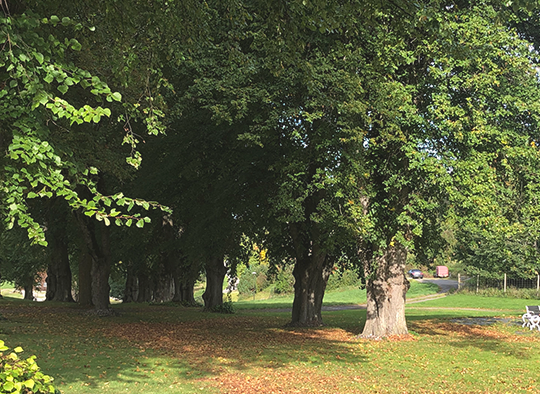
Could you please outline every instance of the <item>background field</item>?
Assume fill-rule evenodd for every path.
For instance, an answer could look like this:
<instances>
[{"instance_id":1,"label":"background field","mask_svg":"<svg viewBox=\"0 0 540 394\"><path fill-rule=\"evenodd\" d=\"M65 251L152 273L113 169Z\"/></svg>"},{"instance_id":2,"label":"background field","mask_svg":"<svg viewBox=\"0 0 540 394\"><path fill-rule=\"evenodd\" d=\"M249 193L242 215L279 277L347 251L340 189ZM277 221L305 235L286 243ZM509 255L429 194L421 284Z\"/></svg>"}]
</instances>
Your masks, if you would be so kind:
<instances>
[{"instance_id":1,"label":"background field","mask_svg":"<svg viewBox=\"0 0 540 394\"><path fill-rule=\"evenodd\" d=\"M325 326L317 329L290 329L284 327L290 317L290 311L280 311L277 307L290 308L285 299L271 305L267 301L243 302L235 315L205 314L197 308L129 304L112 306L120 313L117 317L99 318L74 305L28 302L6 297L0 301L0 310L5 319L0 324L1 338L11 347L22 345L25 355L36 354L42 370L55 377L58 388L64 393L308 393L441 393L471 393L538 392L538 371L540 367L540 332L522 329L519 318L530 300L451 295L439 299L409 304L405 310L411 335L379 341L358 339L365 317L365 309L324 311ZM327 303L345 304L349 290L328 294ZM498 317L500 322L491 326L462 324L483 322L477 317ZM263 304L270 305L272 309L260 309Z\"/></svg>"}]
</instances>

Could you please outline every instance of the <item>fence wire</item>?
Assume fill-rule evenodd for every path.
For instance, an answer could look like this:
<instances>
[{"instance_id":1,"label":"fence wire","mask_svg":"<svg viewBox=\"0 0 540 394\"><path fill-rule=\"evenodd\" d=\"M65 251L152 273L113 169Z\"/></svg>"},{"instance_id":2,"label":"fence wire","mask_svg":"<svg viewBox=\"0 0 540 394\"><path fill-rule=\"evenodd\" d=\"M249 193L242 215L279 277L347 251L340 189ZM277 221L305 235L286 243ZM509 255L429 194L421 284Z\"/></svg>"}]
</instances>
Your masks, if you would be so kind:
<instances>
[{"instance_id":1,"label":"fence wire","mask_svg":"<svg viewBox=\"0 0 540 394\"><path fill-rule=\"evenodd\" d=\"M505 279L499 279L487 278L479 276L469 278L466 284L470 287L476 287L480 289L494 289L503 290L511 288L518 289L539 289L539 278L537 277L527 279L525 278L512 278L508 277Z\"/></svg>"}]
</instances>

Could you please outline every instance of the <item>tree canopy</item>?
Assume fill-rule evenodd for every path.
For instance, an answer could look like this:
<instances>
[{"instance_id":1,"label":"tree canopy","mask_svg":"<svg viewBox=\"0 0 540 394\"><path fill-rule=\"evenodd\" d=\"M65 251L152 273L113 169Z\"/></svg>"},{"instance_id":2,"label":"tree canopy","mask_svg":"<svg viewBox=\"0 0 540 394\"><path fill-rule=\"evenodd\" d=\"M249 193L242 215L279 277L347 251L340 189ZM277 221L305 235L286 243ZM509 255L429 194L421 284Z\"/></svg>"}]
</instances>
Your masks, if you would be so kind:
<instances>
[{"instance_id":1,"label":"tree canopy","mask_svg":"<svg viewBox=\"0 0 540 394\"><path fill-rule=\"evenodd\" d=\"M36 197L63 198L72 209L105 223L141 227L151 219L130 211L134 206L162 208L148 237L171 247L132 249L150 252L162 266L188 268L194 276L204 266L208 283L205 300L209 306L221 303L223 277L245 253L246 238L263 246L275 264L294 260L295 294L291 325L322 325L321 307L327 281L335 262L345 259L361 267L368 292L368 319L363 335L373 337L407 333L403 309L408 283L403 272L408 252L427 255L441 246L442 222L453 231L461 258L484 271L504 262L514 270L537 271L537 200L539 93L535 20L538 11L531 2L404 1L305 1L271 2L256 0L192 2L132 2L98 2L91 7L78 2L65 7L53 0L27 3L27 8L12 16L5 9L0 32L0 138L6 153L2 160L2 207L8 228L16 224L29 229L29 235L44 244L43 231L28 210L28 201ZM89 240L108 237L106 228L92 232L89 222L81 221ZM96 262L107 254L104 240L102 254L96 242L87 247ZM123 168L125 156L139 173ZM146 132L167 134L147 140L142 135ZM65 11L65 17L36 14ZM144 141L143 158L136 145ZM127 198L133 193L146 199ZM178 279L178 270L167 270Z\"/></svg>"}]
</instances>

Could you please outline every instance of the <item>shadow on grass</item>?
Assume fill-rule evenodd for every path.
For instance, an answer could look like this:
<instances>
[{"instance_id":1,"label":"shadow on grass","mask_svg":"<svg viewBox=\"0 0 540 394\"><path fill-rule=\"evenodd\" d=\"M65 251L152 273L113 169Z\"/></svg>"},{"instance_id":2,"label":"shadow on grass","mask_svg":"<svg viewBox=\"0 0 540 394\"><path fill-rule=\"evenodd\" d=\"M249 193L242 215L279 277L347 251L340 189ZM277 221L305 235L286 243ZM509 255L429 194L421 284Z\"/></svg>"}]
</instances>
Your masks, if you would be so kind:
<instances>
[{"instance_id":1,"label":"shadow on grass","mask_svg":"<svg viewBox=\"0 0 540 394\"><path fill-rule=\"evenodd\" d=\"M182 387L180 392L197 392L199 381L229 373L263 373L270 370L286 372L291 367L320 367L323 371L328 363L343 368L359 363L368 364L377 359L377 353L355 352L358 348L355 336L359 334L365 321L365 310L344 310L323 312L324 327L316 329L287 329L282 327L290 320L290 312L242 311L235 315L223 315L203 313L199 309L178 307L138 305L119 305L114 307L122 313L117 317L100 318L88 315L75 305L48 303L44 304L0 301L0 309L7 320L1 322L0 327L6 330L2 337L10 347L23 346L26 355L35 354L44 372L55 377L60 389L70 393L69 386L84 386L104 393L126 391L127 386L132 393L148 391L145 386L166 388L172 386ZM417 308L406 308L409 327L418 341L432 341L446 344L448 349L473 349L492 357L505 354L524 360L530 357L523 347L512 346L498 329L493 333L473 326L463 327L448 320L455 318L477 316L495 316L497 312L462 310L436 310Z\"/></svg>"},{"instance_id":2,"label":"shadow on grass","mask_svg":"<svg viewBox=\"0 0 540 394\"><path fill-rule=\"evenodd\" d=\"M8 333L2 337L10 347L22 346L27 356L35 354L43 371L55 377L60 389L72 386L83 386L100 389L105 385L118 387L127 386L194 384L201 379L210 378L229 372L277 370L296 365L312 367L324 367L325 363L349 364L369 361L368 356L351 353L350 348L352 336L346 329L340 327L350 316L344 319L335 313L328 314L329 326L318 329L286 329L282 327L291 319L289 313L275 313L224 315L203 313L195 309L176 307L117 307L121 312L121 316L102 318L86 314L74 305L40 304L42 307L21 303L10 304L0 303L0 307L7 320L1 323Z\"/></svg>"}]
</instances>

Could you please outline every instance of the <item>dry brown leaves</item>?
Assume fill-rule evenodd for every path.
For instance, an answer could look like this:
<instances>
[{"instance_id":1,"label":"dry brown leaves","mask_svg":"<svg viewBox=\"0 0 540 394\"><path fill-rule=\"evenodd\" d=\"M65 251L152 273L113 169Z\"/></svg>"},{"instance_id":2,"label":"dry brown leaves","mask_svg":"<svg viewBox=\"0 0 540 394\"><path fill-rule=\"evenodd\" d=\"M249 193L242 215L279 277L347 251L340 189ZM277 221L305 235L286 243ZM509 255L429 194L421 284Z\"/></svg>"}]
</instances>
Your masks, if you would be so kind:
<instances>
[{"instance_id":1,"label":"dry brown leaves","mask_svg":"<svg viewBox=\"0 0 540 394\"><path fill-rule=\"evenodd\" d=\"M354 347L354 343L369 343L378 348L372 341L357 339L352 333L336 328L306 329L293 329L275 328L280 325L270 319L237 316L233 318L216 318L189 322L167 323L160 322L146 323L108 324L100 329L103 335L121 338L138 345L142 350L150 348L157 349L186 362L195 370L204 372L205 376L196 379L200 382L215 387L222 393L242 393L246 394L265 393L329 393L344 392L342 387L344 376L338 370L331 373L325 370L326 360L311 364L305 360L306 354L326 355L328 359L339 359ZM515 335L499 329L482 326L470 326L457 323L426 321L409 323L410 327L418 334L432 336L483 338L485 340L538 342L540 338ZM404 342L421 340L418 336L403 335L386 338L383 342ZM347 393L355 393L354 389L348 386Z\"/></svg>"},{"instance_id":2,"label":"dry brown leaves","mask_svg":"<svg viewBox=\"0 0 540 394\"><path fill-rule=\"evenodd\" d=\"M476 339L481 338L485 340L495 340L513 342L540 342L540 337L534 336L535 337L520 335L487 326L471 325L466 325L458 323L444 322L436 322L428 320L426 321L410 323L409 325L416 333L424 335L433 335L456 336L476 338Z\"/></svg>"},{"instance_id":3,"label":"dry brown leaves","mask_svg":"<svg viewBox=\"0 0 540 394\"><path fill-rule=\"evenodd\" d=\"M304 356L311 349L323 349L329 346L333 348L328 357L339 357L340 346L355 339L353 334L339 328L307 329L291 329L277 328L270 320L238 317L233 319L222 319L218 318L200 321L176 323L136 323L109 325L101 328L101 335L120 338L139 345L141 349L158 349L174 357L189 360L189 364L195 369L209 373L208 377L200 379L218 388L221 393L330 393L339 392L340 376L328 376L323 367L319 373L316 367L307 374L297 365L286 365L285 361L289 355L292 359ZM266 350L270 350L264 356L260 355Z\"/></svg>"}]
</instances>

